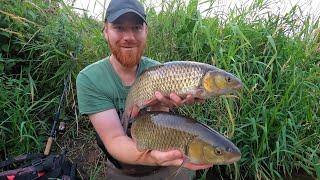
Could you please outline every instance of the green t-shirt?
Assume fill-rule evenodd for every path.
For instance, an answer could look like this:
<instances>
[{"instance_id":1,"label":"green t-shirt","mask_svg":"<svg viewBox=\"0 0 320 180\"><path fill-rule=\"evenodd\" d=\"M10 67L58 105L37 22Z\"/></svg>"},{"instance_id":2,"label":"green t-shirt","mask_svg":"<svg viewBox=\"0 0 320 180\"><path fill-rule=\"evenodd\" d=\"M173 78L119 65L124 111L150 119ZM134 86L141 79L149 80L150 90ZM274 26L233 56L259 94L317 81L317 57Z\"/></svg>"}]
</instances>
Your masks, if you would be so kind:
<instances>
[{"instance_id":1,"label":"green t-shirt","mask_svg":"<svg viewBox=\"0 0 320 180\"><path fill-rule=\"evenodd\" d=\"M115 108L118 112L123 112L127 95L130 88L130 86L124 86L119 76L118 76L110 63L109 58L105 58L90 65L81 70L77 77L76 83L77 89L77 94L79 110L82 115L86 114L87 115ZM142 57L139 66L138 65L137 77L147 68L151 67L155 65L160 64L159 62L146 57Z\"/></svg>"}]
</instances>

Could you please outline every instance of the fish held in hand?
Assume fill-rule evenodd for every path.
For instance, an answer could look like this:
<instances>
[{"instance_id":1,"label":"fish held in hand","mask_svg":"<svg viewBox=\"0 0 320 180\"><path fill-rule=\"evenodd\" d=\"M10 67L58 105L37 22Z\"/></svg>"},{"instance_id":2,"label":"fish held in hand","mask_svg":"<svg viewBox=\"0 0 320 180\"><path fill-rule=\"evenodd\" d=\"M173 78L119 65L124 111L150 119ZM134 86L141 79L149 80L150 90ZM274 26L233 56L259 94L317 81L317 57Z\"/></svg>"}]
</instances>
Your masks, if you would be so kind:
<instances>
[{"instance_id":1,"label":"fish held in hand","mask_svg":"<svg viewBox=\"0 0 320 180\"><path fill-rule=\"evenodd\" d=\"M232 74L216 67L208 64L198 62L186 61L172 61L146 69L135 82L130 89L126 101L126 106L122 122L124 124L125 130L129 120L130 114L134 106L136 106L140 109L144 108L149 100L151 100L154 96L156 91L158 91L165 96L169 96L171 93L175 93L181 97L185 97L189 94L193 95L193 97L201 99L206 99L213 96L217 96L229 94L237 91L243 87L241 80Z\"/></svg>"},{"instance_id":2,"label":"fish held in hand","mask_svg":"<svg viewBox=\"0 0 320 180\"><path fill-rule=\"evenodd\" d=\"M136 143L139 151L152 150L166 151L170 150L177 149L184 153L184 154L190 162L200 164L204 163L209 164L230 164L238 161L241 157L241 152L231 141L211 128L193 119L165 112L150 112L135 118L131 128L131 134L133 139Z\"/></svg>"},{"instance_id":3,"label":"fish held in hand","mask_svg":"<svg viewBox=\"0 0 320 180\"><path fill-rule=\"evenodd\" d=\"M171 93L175 93L180 96L185 96L188 94L192 94L198 98L204 99L213 96L218 96L228 94L236 91L242 88L242 84L241 80L230 73L211 65L198 62L186 61L171 61L158 66L152 67L144 71L139 78L135 81L128 94L126 102L126 107L129 107L134 104L143 109L144 102L152 98L157 90L158 91L167 96ZM202 90L200 94L198 90Z\"/></svg>"}]
</instances>

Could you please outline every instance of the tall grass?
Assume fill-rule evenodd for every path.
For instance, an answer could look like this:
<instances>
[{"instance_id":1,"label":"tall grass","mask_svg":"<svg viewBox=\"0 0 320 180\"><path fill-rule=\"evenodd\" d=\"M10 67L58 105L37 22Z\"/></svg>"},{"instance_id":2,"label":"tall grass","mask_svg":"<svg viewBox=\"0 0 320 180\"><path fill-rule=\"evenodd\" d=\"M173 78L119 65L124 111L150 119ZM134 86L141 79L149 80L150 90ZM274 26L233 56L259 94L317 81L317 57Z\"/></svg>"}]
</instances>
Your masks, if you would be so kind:
<instances>
[{"instance_id":1,"label":"tall grass","mask_svg":"<svg viewBox=\"0 0 320 180\"><path fill-rule=\"evenodd\" d=\"M236 74L244 83L244 90L236 97L224 97L211 99L204 104L180 108L181 112L205 122L230 138L241 149L243 156L238 163L228 166L215 166L212 172L221 172L221 176L236 179L280 179L302 171L314 177L320 178L320 166L319 162L320 150L320 120L319 116L320 88L320 44L319 17L314 19L310 16L302 16L300 7L296 6L288 13L284 15L268 12L271 1L257 1L246 7L230 9L230 14L222 16L218 12L209 17L203 17L198 8L200 2L193 0L187 4L180 0L162 2L160 13L151 7L147 7L149 31L148 45L145 55L163 62L173 60L192 60L208 63ZM1 158L29 151L41 151L47 136L50 117L58 102L58 97L62 92L63 80L71 70L72 73L71 83L73 82L78 71L87 65L107 55L108 51L101 32L102 23L85 15L81 17L70 10L72 9L60 1L54 1L50 4L40 0L16 2L0 0L0 71L1 75L0 96L1 115L0 132L1 140L0 144ZM76 110L75 96L70 89L64 115L71 121L75 121L74 111ZM213 3L206 10L214 12ZM208 177L211 172L205 171Z\"/></svg>"},{"instance_id":2,"label":"tall grass","mask_svg":"<svg viewBox=\"0 0 320 180\"><path fill-rule=\"evenodd\" d=\"M214 64L219 67L231 71L237 75L244 81L245 89L238 100L226 100L225 98L215 99L209 102L203 107L191 110L194 117L205 120L213 126L228 135L235 135L231 137L242 150L243 157L239 163L230 169L229 173L233 173L232 177L253 177L265 179L277 179L296 170L301 168L309 174L319 174L319 139L320 135L319 114L319 99L320 95L319 62L320 58L318 37L319 19L311 21L310 17L301 17L299 13L299 7L295 7L287 14L283 16L269 13L260 16L258 12L265 6L254 4L239 12L239 9L233 9L227 19L223 21L217 17L202 19L196 9L197 1L193 1L187 6L175 6L183 2L173 1L168 7L178 7L171 11L162 11L157 15L151 17L155 27L148 44L164 54L160 54L156 51L149 52L155 57L165 60L172 57L176 59L194 60Z\"/></svg>"}]
</instances>

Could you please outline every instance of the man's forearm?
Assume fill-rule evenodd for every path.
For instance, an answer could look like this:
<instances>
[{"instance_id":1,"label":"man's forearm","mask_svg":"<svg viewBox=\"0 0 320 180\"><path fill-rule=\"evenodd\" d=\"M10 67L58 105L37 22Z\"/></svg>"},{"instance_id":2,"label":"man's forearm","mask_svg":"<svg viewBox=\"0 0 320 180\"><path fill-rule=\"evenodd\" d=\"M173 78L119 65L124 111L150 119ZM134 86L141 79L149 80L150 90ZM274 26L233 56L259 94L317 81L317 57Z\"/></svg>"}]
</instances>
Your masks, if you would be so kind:
<instances>
[{"instance_id":1,"label":"man's forearm","mask_svg":"<svg viewBox=\"0 0 320 180\"><path fill-rule=\"evenodd\" d=\"M156 150L141 152L136 148L136 143L124 133L123 128L121 125L119 118L115 109L110 109L112 110L108 110L90 115L89 118L98 134L103 142L104 145L112 156L118 160L124 163L131 164L148 165L152 166L156 165L167 166L179 166L183 161L183 156L181 152L177 150L173 150L166 152L154 151Z\"/></svg>"},{"instance_id":2,"label":"man's forearm","mask_svg":"<svg viewBox=\"0 0 320 180\"><path fill-rule=\"evenodd\" d=\"M156 163L147 151L143 152L138 151L137 147L136 149L136 145L132 140L132 139L127 136L116 136L118 137L114 137L112 141L117 143L110 143L108 147L107 145L106 147L109 153L115 158L120 161L124 163L131 164L148 165L153 166L157 165Z\"/></svg>"}]
</instances>

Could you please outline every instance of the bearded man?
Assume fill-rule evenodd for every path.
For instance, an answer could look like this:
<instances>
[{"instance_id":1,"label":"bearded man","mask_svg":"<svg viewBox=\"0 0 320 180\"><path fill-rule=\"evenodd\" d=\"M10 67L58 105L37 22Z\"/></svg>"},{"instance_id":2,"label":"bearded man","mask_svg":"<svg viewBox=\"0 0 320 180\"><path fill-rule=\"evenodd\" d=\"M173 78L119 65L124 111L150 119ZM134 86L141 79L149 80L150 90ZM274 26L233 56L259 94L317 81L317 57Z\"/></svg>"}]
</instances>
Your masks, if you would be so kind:
<instances>
[{"instance_id":1,"label":"bearded man","mask_svg":"<svg viewBox=\"0 0 320 180\"><path fill-rule=\"evenodd\" d=\"M120 117L124 110L125 101L130 87L143 70L152 66L160 64L159 62L143 56L144 50L146 46L147 35L148 29L145 12L143 6L137 0L111 0L106 12L103 34L111 51L111 55L88 66L81 71L77 77L77 94L80 113L88 116L97 134L98 143L107 155L108 163L110 166L107 173L107 179L161 179L171 176L183 162L183 167L175 177L175 179L187 179L191 178L190 174L194 174L192 170L204 169L213 166L206 164L199 165L184 161L182 152L175 150L164 152L153 150L147 153L138 151L135 142L124 131L120 121ZM168 111L170 107L184 103L192 102L196 99L190 95L184 99L173 93L168 97L164 97L160 92L155 92L156 102L156 107L162 110ZM138 113L131 113L133 118Z\"/></svg>"}]
</instances>

